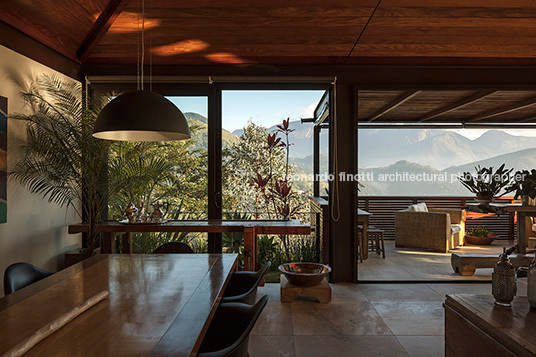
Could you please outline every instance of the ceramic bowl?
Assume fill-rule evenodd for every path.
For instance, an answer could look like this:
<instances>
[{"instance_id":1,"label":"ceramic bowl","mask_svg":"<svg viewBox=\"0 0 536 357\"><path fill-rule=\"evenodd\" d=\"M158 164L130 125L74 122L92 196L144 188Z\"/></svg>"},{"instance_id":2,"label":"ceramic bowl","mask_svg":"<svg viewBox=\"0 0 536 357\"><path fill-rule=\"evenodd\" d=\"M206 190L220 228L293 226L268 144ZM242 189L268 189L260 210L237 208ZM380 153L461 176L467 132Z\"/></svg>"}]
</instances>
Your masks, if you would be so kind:
<instances>
[{"instance_id":1,"label":"ceramic bowl","mask_svg":"<svg viewBox=\"0 0 536 357\"><path fill-rule=\"evenodd\" d=\"M297 286L305 286L316 285L320 283L324 278L327 274L331 272L331 268L329 266L317 263L287 263L279 266L278 270L285 275L285 276L290 283Z\"/></svg>"}]
</instances>

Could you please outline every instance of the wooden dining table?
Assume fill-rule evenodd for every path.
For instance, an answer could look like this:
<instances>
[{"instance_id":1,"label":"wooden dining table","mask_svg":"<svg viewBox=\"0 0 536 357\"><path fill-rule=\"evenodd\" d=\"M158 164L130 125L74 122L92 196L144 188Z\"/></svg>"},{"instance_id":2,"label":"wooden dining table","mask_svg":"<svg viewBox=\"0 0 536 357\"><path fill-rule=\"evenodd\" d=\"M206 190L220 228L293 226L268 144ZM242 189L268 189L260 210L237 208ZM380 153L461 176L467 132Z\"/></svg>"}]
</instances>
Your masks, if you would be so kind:
<instances>
[{"instance_id":1,"label":"wooden dining table","mask_svg":"<svg viewBox=\"0 0 536 357\"><path fill-rule=\"evenodd\" d=\"M30 349L26 356L193 356L198 350L232 272L237 268L237 254L179 254L145 255L113 255L99 254L0 299L0 356L30 335L101 291L108 290L109 296Z\"/></svg>"}]
</instances>

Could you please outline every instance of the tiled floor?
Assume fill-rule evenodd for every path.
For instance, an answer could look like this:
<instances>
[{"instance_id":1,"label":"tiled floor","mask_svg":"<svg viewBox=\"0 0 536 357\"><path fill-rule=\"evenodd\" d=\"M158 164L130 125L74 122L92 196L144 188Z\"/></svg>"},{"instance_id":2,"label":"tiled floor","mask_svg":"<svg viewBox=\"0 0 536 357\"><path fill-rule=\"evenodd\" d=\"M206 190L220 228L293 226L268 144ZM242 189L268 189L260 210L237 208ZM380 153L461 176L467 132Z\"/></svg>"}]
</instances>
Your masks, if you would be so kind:
<instances>
[{"instance_id":1,"label":"tiled floor","mask_svg":"<svg viewBox=\"0 0 536 357\"><path fill-rule=\"evenodd\" d=\"M491 284L359 284L332 284L332 302L328 304L302 300L291 303L280 303L279 284L270 283L259 289L259 296L268 295L270 300L251 334L249 351L251 356L305 356L309 357L324 356L420 356L432 357L444 355L444 337L443 304L445 293L491 294ZM526 294L526 284L522 279L519 283L518 295Z\"/></svg>"},{"instance_id":2,"label":"tiled floor","mask_svg":"<svg viewBox=\"0 0 536 357\"><path fill-rule=\"evenodd\" d=\"M516 243L512 241L503 240L494 242L489 246L463 246L452 250L448 253L436 253L413 249L408 249L396 248L393 241L385 241L386 255L385 259L373 252L369 252L369 258L359 265L358 273L360 280L376 281L383 280L491 280L491 269L477 269L473 276L462 276L453 272L450 261L452 252L463 253L488 254L498 254L502 252L503 246L510 247Z\"/></svg>"}]
</instances>

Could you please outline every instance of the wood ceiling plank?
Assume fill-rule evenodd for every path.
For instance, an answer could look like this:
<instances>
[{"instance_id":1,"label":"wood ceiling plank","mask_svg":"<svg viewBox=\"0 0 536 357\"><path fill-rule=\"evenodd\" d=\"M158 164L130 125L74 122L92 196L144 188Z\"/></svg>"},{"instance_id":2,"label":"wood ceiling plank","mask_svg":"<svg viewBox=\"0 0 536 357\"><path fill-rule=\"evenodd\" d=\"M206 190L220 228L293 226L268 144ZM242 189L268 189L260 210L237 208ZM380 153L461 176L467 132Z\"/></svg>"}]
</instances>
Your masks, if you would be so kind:
<instances>
[{"instance_id":1,"label":"wood ceiling plank","mask_svg":"<svg viewBox=\"0 0 536 357\"><path fill-rule=\"evenodd\" d=\"M466 0L393 0L382 0L381 5L385 7L393 7L397 6L412 7L423 7L432 5L436 7L457 7L461 8L468 7L479 7L502 8L508 5L507 7L526 8L532 8L536 7L536 3L531 0L508 0L507 2L503 1L475 0L468 1Z\"/></svg>"},{"instance_id":2,"label":"wood ceiling plank","mask_svg":"<svg viewBox=\"0 0 536 357\"><path fill-rule=\"evenodd\" d=\"M184 8L176 5L172 7L163 7L159 1L156 7L146 7L146 15L150 18L163 18L194 19L215 20L232 18L233 19L246 17L253 18L273 17L290 18L298 19L303 17L308 18L333 18L335 19L353 17L367 17L370 13L370 7L344 7L320 6L315 7L311 6L291 7L254 7L250 6L236 7L231 8L223 6L218 8L198 7ZM141 13L141 7L132 5L138 2L129 2L124 12L131 13Z\"/></svg>"},{"instance_id":3,"label":"wood ceiling plank","mask_svg":"<svg viewBox=\"0 0 536 357\"><path fill-rule=\"evenodd\" d=\"M327 45L323 43L321 44L308 44L304 45L288 44L247 44L239 45L235 44L223 45L214 45L205 50L193 52L179 53L180 56L196 56L200 54L207 54L223 52L229 53L238 56L245 55L272 56L276 53L281 56L290 56L299 55L303 56L309 54L313 56L317 55L321 53L333 55L348 53L348 44L333 44ZM137 48L129 45L121 45L100 45L91 56L92 58L101 56L120 57L128 53L137 53Z\"/></svg>"},{"instance_id":4,"label":"wood ceiling plank","mask_svg":"<svg viewBox=\"0 0 536 357\"><path fill-rule=\"evenodd\" d=\"M201 56L171 56L153 57L153 66L168 66L172 68L174 66L203 66L224 64L237 65L245 64L252 65L289 66L300 66L317 65L321 66L328 65L343 65L346 56L291 56L285 57L271 55L273 56L253 57L242 57L235 61L231 57L220 61ZM137 62L135 56L115 57L96 57L90 56L89 60L84 63L94 68L97 65L116 65L122 67L131 66L132 70L127 74L135 76ZM287 75L291 75L290 71Z\"/></svg>"},{"instance_id":5,"label":"wood ceiling plank","mask_svg":"<svg viewBox=\"0 0 536 357\"><path fill-rule=\"evenodd\" d=\"M367 57L389 57L395 54L400 57L440 56L455 57L493 57L497 58L504 57L536 57L536 47L532 46L514 45L505 45L501 46L487 45L461 45L453 44L447 45L425 44L363 44L358 44L352 54L352 57L362 56Z\"/></svg>"},{"instance_id":6,"label":"wood ceiling plank","mask_svg":"<svg viewBox=\"0 0 536 357\"><path fill-rule=\"evenodd\" d=\"M486 97L496 92L494 91L480 91L470 96L456 102L436 109L432 111L423 117L417 120L421 122L425 122L443 115L458 109L462 108Z\"/></svg>"},{"instance_id":7,"label":"wood ceiling plank","mask_svg":"<svg viewBox=\"0 0 536 357\"><path fill-rule=\"evenodd\" d=\"M91 27L94 20L93 16L95 9L104 8L106 0L90 0L82 2L78 0L64 0L60 1L50 0L19 1L13 0L3 0L0 15L0 19L13 27L73 60L77 60L76 55L76 50Z\"/></svg>"},{"instance_id":8,"label":"wood ceiling plank","mask_svg":"<svg viewBox=\"0 0 536 357\"><path fill-rule=\"evenodd\" d=\"M431 2L429 6L417 7L398 7L394 6L388 7L384 6L382 1L382 4L376 13L378 17L403 18L420 18L424 21L431 19L440 18L456 19L459 18L471 18L477 20L488 18L494 19L497 18L506 18L510 19L517 18L534 18L536 15L536 7L532 8L520 8L504 6L499 8L479 7L437 7Z\"/></svg>"},{"instance_id":9,"label":"wood ceiling plank","mask_svg":"<svg viewBox=\"0 0 536 357\"><path fill-rule=\"evenodd\" d=\"M322 7L326 8L349 7L373 7L377 5L377 0L331 0L327 2L324 0L306 0L302 1L290 0L257 0L252 2L241 0L204 0L188 1L166 0L148 0L146 6L150 7L171 8L232 8L242 8L246 7L253 8L278 8L301 7ZM134 3L130 3L129 8L139 6Z\"/></svg>"},{"instance_id":10,"label":"wood ceiling plank","mask_svg":"<svg viewBox=\"0 0 536 357\"><path fill-rule=\"evenodd\" d=\"M298 37L302 37L304 43L310 41L309 37L316 38L325 38L332 37L332 41L326 42L338 41L338 37L346 37L351 36L355 38L352 32L361 28L360 26L337 27L330 28L328 27L316 27L313 29L308 29L285 26L281 26L270 28L269 34L266 27L260 26L250 26L247 31L243 31L240 26L220 26L211 28L199 27L184 27L179 31L166 27L159 27L146 30L146 38L160 44L167 43L171 43L181 40L210 38L228 42L240 43L242 38L256 38L260 42L265 38L279 37L281 42L285 43L287 35L293 38ZM136 46L138 33L134 32L116 32L111 28L99 43L103 44L128 43Z\"/></svg>"},{"instance_id":11,"label":"wood ceiling plank","mask_svg":"<svg viewBox=\"0 0 536 357\"><path fill-rule=\"evenodd\" d=\"M101 39L119 16L121 12L130 0L111 0L105 10L101 12L94 25L79 47L76 54L78 59L82 61L86 60Z\"/></svg>"},{"instance_id":12,"label":"wood ceiling plank","mask_svg":"<svg viewBox=\"0 0 536 357\"><path fill-rule=\"evenodd\" d=\"M441 35L450 36L455 36L459 38L467 36L473 37L477 34L485 38L492 38L496 36L503 37L536 37L536 27L499 27L492 26L470 27L464 26L460 27L450 26L438 27L422 25L424 26L405 26L402 33L407 37L419 36L422 37L428 36L433 37L440 37ZM392 26L387 26L369 25L368 30L363 37L374 36L388 38L393 35L400 36ZM397 28L396 30L401 30Z\"/></svg>"},{"instance_id":13,"label":"wood ceiling plank","mask_svg":"<svg viewBox=\"0 0 536 357\"><path fill-rule=\"evenodd\" d=\"M394 100L390 102L379 110L373 115L369 119L368 117L368 122L372 122L378 119L384 115L390 112L402 104L421 93L421 91L417 90L410 90L405 92Z\"/></svg>"},{"instance_id":14,"label":"wood ceiling plank","mask_svg":"<svg viewBox=\"0 0 536 357\"><path fill-rule=\"evenodd\" d=\"M387 26L397 30L398 27L409 27L413 26L434 27L442 28L447 27L465 27L470 28L493 27L499 27L522 28L528 27L532 28L536 27L536 21L532 18L473 18L469 17L451 18L428 18L428 19L416 17L389 17L375 16L369 26Z\"/></svg>"},{"instance_id":15,"label":"wood ceiling plank","mask_svg":"<svg viewBox=\"0 0 536 357\"><path fill-rule=\"evenodd\" d=\"M480 121L494 117L500 116L500 115L524 109L528 107L536 106L536 97L535 97L507 106L488 111L471 118L469 118L467 122L473 122Z\"/></svg>"},{"instance_id":16,"label":"wood ceiling plank","mask_svg":"<svg viewBox=\"0 0 536 357\"><path fill-rule=\"evenodd\" d=\"M536 37L523 36L520 34L510 37L504 37L497 33L489 33L487 37L482 34L468 34L463 37L455 36L445 33L443 36L439 35L435 36L415 34L409 34L401 36L397 35L386 36L382 35L378 36L374 35L370 35L363 36L358 45L374 44L389 45L413 45L426 44L438 46L447 46L451 45L464 46L473 46L477 44L484 46L500 47L504 45L528 46L536 46Z\"/></svg>"}]
</instances>

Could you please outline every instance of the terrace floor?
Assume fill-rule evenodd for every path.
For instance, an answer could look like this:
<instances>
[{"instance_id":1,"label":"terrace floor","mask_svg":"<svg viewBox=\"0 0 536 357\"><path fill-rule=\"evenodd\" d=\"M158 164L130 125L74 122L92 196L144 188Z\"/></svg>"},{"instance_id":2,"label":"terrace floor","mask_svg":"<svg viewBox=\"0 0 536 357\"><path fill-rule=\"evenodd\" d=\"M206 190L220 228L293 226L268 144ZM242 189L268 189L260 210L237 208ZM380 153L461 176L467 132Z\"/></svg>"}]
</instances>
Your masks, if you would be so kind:
<instances>
[{"instance_id":1,"label":"terrace floor","mask_svg":"<svg viewBox=\"0 0 536 357\"><path fill-rule=\"evenodd\" d=\"M499 255L503 250L503 247L510 247L515 245L515 241L503 240L498 240L487 246L483 245L479 246L475 245L462 246L452 250L447 253L440 253L428 252L420 250L396 248L393 241L385 241L386 257L385 259L373 252L369 252L369 258L358 265L358 274L359 280L373 281L390 280L454 280L491 280L491 276L492 268L486 269L477 269L473 276L463 276L454 273L450 261L452 252L462 253L495 254Z\"/></svg>"},{"instance_id":2,"label":"terrace floor","mask_svg":"<svg viewBox=\"0 0 536 357\"><path fill-rule=\"evenodd\" d=\"M292 303L280 303L279 284L269 283L259 289L259 296L268 295L269 301L254 329L250 338L249 352L251 356L261 357L266 356L313 356L317 357L324 356L444 356L444 317L442 304L447 293L491 294L491 283L464 284L332 284L333 294L332 303L326 304L310 301L297 300ZM518 279L518 295L526 295L526 279Z\"/></svg>"}]
</instances>

